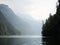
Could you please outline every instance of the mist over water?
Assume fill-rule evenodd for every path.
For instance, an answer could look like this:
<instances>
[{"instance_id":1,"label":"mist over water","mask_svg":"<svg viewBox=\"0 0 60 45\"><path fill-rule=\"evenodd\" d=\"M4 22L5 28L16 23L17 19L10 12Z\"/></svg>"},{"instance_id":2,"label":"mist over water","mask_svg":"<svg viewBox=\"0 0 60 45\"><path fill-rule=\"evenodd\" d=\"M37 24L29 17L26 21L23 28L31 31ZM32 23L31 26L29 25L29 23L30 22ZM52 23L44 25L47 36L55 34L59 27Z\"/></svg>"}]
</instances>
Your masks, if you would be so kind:
<instances>
[{"instance_id":1,"label":"mist over water","mask_svg":"<svg viewBox=\"0 0 60 45\"><path fill-rule=\"evenodd\" d=\"M41 20L35 20L35 19L33 19L32 17L29 16L26 16L26 15L20 15L19 18L22 19L20 20L21 21L21 28L22 30L19 31L21 32L21 35L25 35L26 36L27 35L27 36L32 36L33 35L33 36L42 36L41 31L42 31L42 21ZM42 37L30 38L29 37L26 38L18 38L17 40L16 38L14 39L13 43L14 42L13 45L17 45L18 44L19 45L20 44L20 45L42 45ZM16 44L15 43L16 42ZM21 20L22 20L22 21ZM13 40L13 39L12 40Z\"/></svg>"},{"instance_id":2,"label":"mist over water","mask_svg":"<svg viewBox=\"0 0 60 45\"><path fill-rule=\"evenodd\" d=\"M0 9L4 16L8 21L10 24L11 24L21 32L21 35L41 35L42 27L42 21L40 20L36 20L31 17L32 16L20 14L15 14L6 4L6 6L2 4L1 6L0 4L1 7L0 8L3 8L1 9ZM19 15L21 16L16 16Z\"/></svg>"},{"instance_id":3,"label":"mist over water","mask_svg":"<svg viewBox=\"0 0 60 45\"><path fill-rule=\"evenodd\" d=\"M42 20L46 21L44 20L49 17L49 13L50 13L54 14L56 11L56 1L58 0L52 0L54 1L50 0L51 1L45 0L46 1L42 0L1 0L0 5L0 27L2 27L2 29L0 28L1 31L3 32L0 34L6 37L1 37L0 35L0 45L42 45L42 34L41 34L43 22L42 21ZM6 34L7 36L8 37L5 36ZM4 4L1 4L2 3ZM5 5L6 4L8 5Z\"/></svg>"},{"instance_id":4,"label":"mist over water","mask_svg":"<svg viewBox=\"0 0 60 45\"><path fill-rule=\"evenodd\" d=\"M0 18L1 18L1 22L4 22L5 25L4 26L6 26L5 29L4 29L5 31L8 32L8 33L6 34L6 33L2 32L3 33L7 35L7 38L4 37L4 38L3 37L2 38L0 37L2 43L0 43L1 45L5 45L6 43L7 45L40 45L41 42L42 42L42 39L39 36L41 36L41 31L42 31L42 21L41 20L36 20L32 18L31 16L28 16L28 15L21 15L21 14L19 14L20 16L17 16L18 14L16 14L11 10L11 8L8 7L7 5L2 4L0 5L0 13L1 15L0 15L1 17ZM16 34L17 36L27 36L26 38L25 37L24 38L22 37L22 38L13 38L14 35L16 37ZM8 38L8 35L10 36L12 36L11 38ZM10 35L8 33L10 33ZM2 27L4 27L2 26ZM8 27L6 28L6 27ZM29 37L29 36L31 36ZM34 36L36 36L34 37ZM7 30L7 31L6 31ZM12 32L12 33L11 32ZM7 34L8 34L8 35ZM3 36L4 36L4 35ZM32 36L33 36L33 37ZM38 37L37 36L38 36ZM30 38L31 37L31 38ZM36 37L36 38L35 37Z\"/></svg>"},{"instance_id":5,"label":"mist over water","mask_svg":"<svg viewBox=\"0 0 60 45\"><path fill-rule=\"evenodd\" d=\"M21 15L18 17L22 20L20 20L21 24L20 28L21 26L20 30L21 28L21 35L40 35L41 37L42 25L43 25L41 20L36 20L31 17L32 16L25 15Z\"/></svg>"}]
</instances>

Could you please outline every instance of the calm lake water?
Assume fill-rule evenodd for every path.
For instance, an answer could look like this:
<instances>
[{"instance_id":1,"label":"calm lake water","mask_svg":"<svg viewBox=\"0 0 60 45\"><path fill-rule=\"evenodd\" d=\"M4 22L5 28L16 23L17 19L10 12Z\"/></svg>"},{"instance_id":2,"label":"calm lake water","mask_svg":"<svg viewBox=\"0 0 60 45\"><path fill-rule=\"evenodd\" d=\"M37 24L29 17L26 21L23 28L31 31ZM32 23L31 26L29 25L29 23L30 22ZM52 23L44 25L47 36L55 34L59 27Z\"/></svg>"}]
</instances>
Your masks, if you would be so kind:
<instances>
[{"instance_id":1,"label":"calm lake water","mask_svg":"<svg viewBox=\"0 0 60 45\"><path fill-rule=\"evenodd\" d=\"M22 37L24 38L20 37L5 37L1 38L0 36L0 45L2 45L4 44L2 43L6 43L3 45L39 45L43 45L41 44L42 42L42 38L40 37Z\"/></svg>"}]
</instances>

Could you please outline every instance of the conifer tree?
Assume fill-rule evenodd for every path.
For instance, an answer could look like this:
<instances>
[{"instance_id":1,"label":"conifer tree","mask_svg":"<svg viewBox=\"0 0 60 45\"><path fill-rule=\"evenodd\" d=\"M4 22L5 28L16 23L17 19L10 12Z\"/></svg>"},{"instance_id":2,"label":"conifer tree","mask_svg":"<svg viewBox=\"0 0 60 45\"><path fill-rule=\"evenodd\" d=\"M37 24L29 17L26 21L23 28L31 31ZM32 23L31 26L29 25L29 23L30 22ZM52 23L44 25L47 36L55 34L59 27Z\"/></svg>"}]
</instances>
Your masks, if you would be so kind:
<instances>
[{"instance_id":1,"label":"conifer tree","mask_svg":"<svg viewBox=\"0 0 60 45\"><path fill-rule=\"evenodd\" d=\"M58 45L59 44L60 45L59 41L60 43L60 0L58 0L59 4L59 6L57 8L56 15L55 13L52 17L50 13L50 17L47 19L45 24L43 24L42 32L42 36L45 36L45 38L43 38L43 42L46 42L46 45ZM43 45L45 45L44 43Z\"/></svg>"}]
</instances>

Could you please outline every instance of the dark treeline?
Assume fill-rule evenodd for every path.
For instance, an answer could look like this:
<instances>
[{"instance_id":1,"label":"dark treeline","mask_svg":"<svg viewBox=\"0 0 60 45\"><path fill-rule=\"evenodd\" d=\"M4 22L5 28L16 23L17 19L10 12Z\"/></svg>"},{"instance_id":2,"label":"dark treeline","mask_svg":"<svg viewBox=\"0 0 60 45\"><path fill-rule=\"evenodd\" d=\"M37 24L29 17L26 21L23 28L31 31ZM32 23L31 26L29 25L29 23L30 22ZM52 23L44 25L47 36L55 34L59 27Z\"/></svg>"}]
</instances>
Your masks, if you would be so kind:
<instances>
[{"instance_id":1,"label":"dark treeline","mask_svg":"<svg viewBox=\"0 0 60 45\"><path fill-rule=\"evenodd\" d=\"M45 45L60 45L60 0L58 0L59 4L59 6L57 6L56 14L53 15L53 17L50 13L50 17L47 19L45 24L43 24L42 31L42 36L46 36L44 37L43 38L43 45L47 44ZM45 44L44 44L44 43L45 43Z\"/></svg>"}]
</instances>

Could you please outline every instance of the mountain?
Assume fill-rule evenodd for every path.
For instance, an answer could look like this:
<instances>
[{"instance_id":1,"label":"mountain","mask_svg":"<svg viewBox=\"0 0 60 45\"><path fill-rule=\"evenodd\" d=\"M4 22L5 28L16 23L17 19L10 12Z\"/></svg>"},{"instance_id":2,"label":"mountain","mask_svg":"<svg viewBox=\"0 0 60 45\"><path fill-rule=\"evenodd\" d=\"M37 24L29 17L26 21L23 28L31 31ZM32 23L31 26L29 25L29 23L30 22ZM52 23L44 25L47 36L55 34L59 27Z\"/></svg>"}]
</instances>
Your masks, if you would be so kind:
<instances>
[{"instance_id":1,"label":"mountain","mask_svg":"<svg viewBox=\"0 0 60 45\"><path fill-rule=\"evenodd\" d=\"M0 4L0 11L6 19L8 22L8 24L9 22L11 26L12 25L15 29L16 27L17 31L19 31L21 35L41 35L42 26L42 22L43 21L39 20L38 21L33 19L31 16L27 15L23 14L25 15L21 14L16 14L12 11L13 10L6 5L2 4ZM10 29L12 30L12 26ZM18 16L19 15L21 16Z\"/></svg>"},{"instance_id":2,"label":"mountain","mask_svg":"<svg viewBox=\"0 0 60 45\"><path fill-rule=\"evenodd\" d=\"M19 17L22 19L19 21L23 22L20 24L23 26L20 26L22 30L21 33L22 31L22 35L41 35L42 28L42 24L43 25L41 20L36 20L30 16L29 15L19 14ZM17 15L18 15L18 14L17 13ZM24 21L21 21L22 20Z\"/></svg>"},{"instance_id":3,"label":"mountain","mask_svg":"<svg viewBox=\"0 0 60 45\"><path fill-rule=\"evenodd\" d=\"M0 4L0 35L20 35L21 34L20 31L16 29L16 27L11 24L9 21L9 20L8 21L6 17L7 15L10 15L8 14L8 10L5 10L6 5L3 4ZM9 19L11 19L10 17ZM10 8L8 7L8 8ZM5 13L7 13L5 14ZM6 8L7 9L7 8ZM3 11L2 11L3 10ZM4 11L5 11L5 12ZM7 14L7 15L6 14Z\"/></svg>"}]
</instances>

